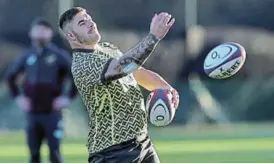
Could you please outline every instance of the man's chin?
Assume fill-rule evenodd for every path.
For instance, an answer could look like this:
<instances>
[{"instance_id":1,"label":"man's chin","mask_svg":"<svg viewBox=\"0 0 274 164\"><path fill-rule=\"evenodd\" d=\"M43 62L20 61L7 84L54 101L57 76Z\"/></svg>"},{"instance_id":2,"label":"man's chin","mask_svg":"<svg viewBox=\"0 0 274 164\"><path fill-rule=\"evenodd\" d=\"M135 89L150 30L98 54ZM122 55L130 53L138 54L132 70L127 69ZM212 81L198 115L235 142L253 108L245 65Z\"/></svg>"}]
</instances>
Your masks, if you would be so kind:
<instances>
[{"instance_id":1,"label":"man's chin","mask_svg":"<svg viewBox=\"0 0 274 164\"><path fill-rule=\"evenodd\" d=\"M100 34L98 34L94 37L93 42L95 44L96 44L100 42L101 41L101 37Z\"/></svg>"},{"instance_id":2,"label":"man's chin","mask_svg":"<svg viewBox=\"0 0 274 164\"><path fill-rule=\"evenodd\" d=\"M99 34L98 36L97 42L98 44L101 40L101 36Z\"/></svg>"}]
</instances>

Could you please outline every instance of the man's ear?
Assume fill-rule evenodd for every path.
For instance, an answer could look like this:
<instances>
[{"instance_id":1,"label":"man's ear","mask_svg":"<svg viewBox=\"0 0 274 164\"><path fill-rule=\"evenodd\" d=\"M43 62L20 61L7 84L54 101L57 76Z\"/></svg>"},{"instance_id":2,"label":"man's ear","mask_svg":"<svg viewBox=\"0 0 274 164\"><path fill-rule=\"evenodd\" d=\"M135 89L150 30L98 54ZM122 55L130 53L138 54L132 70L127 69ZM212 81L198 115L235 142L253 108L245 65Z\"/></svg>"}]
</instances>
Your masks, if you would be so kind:
<instances>
[{"instance_id":1,"label":"man's ear","mask_svg":"<svg viewBox=\"0 0 274 164\"><path fill-rule=\"evenodd\" d=\"M69 39L67 40L75 41L76 39L75 35L72 33L69 32L64 35Z\"/></svg>"}]
</instances>

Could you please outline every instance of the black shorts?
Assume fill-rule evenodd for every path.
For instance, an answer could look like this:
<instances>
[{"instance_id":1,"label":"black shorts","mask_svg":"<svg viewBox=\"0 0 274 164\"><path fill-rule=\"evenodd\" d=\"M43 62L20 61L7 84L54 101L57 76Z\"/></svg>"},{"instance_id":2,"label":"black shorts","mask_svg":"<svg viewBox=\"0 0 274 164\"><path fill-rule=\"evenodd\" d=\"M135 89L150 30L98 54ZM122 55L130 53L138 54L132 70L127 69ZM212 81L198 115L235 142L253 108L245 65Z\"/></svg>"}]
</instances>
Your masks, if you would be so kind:
<instances>
[{"instance_id":1,"label":"black shorts","mask_svg":"<svg viewBox=\"0 0 274 164\"><path fill-rule=\"evenodd\" d=\"M100 152L90 155L88 161L90 163L160 163L160 161L152 143L148 136L144 140L140 141L138 141L135 139L116 145L110 147Z\"/></svg>"}]
</instances>

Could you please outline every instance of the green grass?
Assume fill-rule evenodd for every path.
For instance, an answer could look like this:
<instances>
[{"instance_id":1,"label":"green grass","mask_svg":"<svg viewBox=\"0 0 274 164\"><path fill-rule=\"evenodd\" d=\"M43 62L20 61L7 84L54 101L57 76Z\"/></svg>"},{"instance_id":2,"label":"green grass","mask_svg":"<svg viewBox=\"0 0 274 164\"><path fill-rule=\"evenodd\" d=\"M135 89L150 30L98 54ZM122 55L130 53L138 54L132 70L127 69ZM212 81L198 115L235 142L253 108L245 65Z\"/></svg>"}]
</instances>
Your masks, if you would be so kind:
<instances>
[{"instance_id":1,"label":"green grass","mask_svg":"<svg viewBox=\"0 0 274 164\"><path fill-rule=\"evenodd\" d=\"M165 141L161 140L157 140L153 141L157 151L158 151L161 162L167 162L171 163L180 162L249 162L247 163L255 162L259 163L266 162L274 162L274 138L268 137L269 138L259 137L252 137L250 138L230 138L208 139L210 138L202 139L187 139L169 140ZM9 133L0 135L0 162L12 163L13 162L27 162L28 158L28 152L24 142L25 138L22 133ZM85 144L85 140L80 139L76 140L67 140L69 139L63 141L62 150L64 157L64 161L70 163L80 162L87 163L87 154ZM43 159L44 163L48 161L47 152L47 147L44 145L42 149Z\"/></svg>"}]
</instances>

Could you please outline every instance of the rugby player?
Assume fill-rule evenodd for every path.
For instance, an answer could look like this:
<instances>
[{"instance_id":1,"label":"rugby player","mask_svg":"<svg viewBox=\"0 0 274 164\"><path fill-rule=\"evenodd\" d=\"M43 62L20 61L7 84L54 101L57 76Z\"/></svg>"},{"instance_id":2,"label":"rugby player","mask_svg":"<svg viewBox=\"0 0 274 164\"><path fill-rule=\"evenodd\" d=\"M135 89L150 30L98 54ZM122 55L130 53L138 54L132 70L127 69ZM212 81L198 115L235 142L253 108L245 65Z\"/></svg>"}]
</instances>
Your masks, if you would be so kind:
<instances>
[{"instance_id":1,"label":"rugby player","mask_svg":"<svg viewBox=\"0 0 274 164\"><path fill-rule=\"evenodd\" d=\"M89 163L96 163L102 162L111 163L130 163L134 162L157 163L160 161L151 141L148 136L147 123L148 118L144 103L144 98L140 89L139 85L150 91L160 88L164 88L170 91L173 96L173 106L177 109L179 102L179 96L176 90L157 74L142 67L154 50L159 41L163 39L176 20L170 14L166 13L155 14L150 25L150 32L141 42L126 53L122 53L116 45L106 42L100 43L101 36L94 21L84 8L78 7L73 7L62 14L59 20L59 27L61 28L73 51L72 73L75 84L81 96L88 111L90 120L89 124L90 128L87 145L89 153Z\"/></svg>"}]
</instances>

